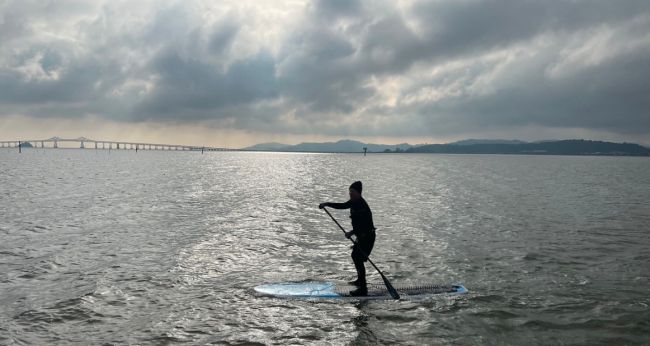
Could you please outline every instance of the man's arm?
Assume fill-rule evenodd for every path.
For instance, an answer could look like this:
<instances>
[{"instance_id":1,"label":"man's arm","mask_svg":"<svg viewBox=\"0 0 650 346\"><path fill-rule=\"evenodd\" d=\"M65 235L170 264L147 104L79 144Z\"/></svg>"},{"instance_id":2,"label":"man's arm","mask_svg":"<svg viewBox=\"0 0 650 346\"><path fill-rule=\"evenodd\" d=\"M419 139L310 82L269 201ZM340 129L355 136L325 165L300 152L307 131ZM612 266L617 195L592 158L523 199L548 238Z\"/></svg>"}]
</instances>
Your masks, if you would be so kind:
<instances>
[{"instance_id":1,"label":"man's arm","mask_svg":"<svg viewBox=\"0 0 650 346\"><path fill-rule=\"evenodd\" d=\"M319 205L319 208L330 207L336 209L350 209L352 204L350 200L348 201L344 203L334 203L330 202L322 203Z\"/></svg>"},{"instance_id":2,"label":"man's arm","mask_svg":"<svg viewBox=\"0 0 650 346\"><path fill-rule=\"evenodd\" d=\"M330 207L336 209L347 209L351 208L352 204L351 200L346 201L348 202L340 203L327 202L319 204L319 208L322 209L325 207ZM354 230L351 231L344 231L345 233L346 238L351 239L352 235L356 235Z\"/></svg>"}]
</instances>

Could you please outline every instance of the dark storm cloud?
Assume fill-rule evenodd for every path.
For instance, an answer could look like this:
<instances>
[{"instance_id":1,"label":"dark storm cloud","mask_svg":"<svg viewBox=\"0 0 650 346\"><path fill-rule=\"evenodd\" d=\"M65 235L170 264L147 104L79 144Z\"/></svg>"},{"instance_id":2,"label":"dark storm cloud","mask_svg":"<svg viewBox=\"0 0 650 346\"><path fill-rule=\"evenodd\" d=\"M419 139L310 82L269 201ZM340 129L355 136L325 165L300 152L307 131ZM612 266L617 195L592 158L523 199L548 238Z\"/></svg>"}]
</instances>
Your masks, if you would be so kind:
<instances>
[{"instance_id":1,"label":"dark storm cloud","mask_svg":"<svg viewBox=\"0 0 650 346\"><path fill-rule=\"evenodd\" d=\"M363 7L361 1L357 0L315 0L312 5L315 13L322 18L354 17L360 15Z\"/></svg>"},{"instance_id":2,"label":"dark storm cloud","mask_svg":"<svg viewBox=\"0 0 650 346\"><path fill-rule=\"evenodd\" d=\"M278 96L274 73L274 60L267 54L260 54L242 61L236 61L229 66L226 71L221 72L210 64L190 59L184 59L174 52L164 52L154 59L151 70L159 76L157 85L151 94L139 106L134 113L134 117L147 116L154 116L158 118L175 118L186 110L189 117L208 118L219 115L217 111L228 106L244 104ZM182 120L189 120L187 116Z\"/></svg>"},{"instance_id":3,"label":"dark storm cloud","mask_svg":"<svg viewBox=\"0 0 650 346\"><path fill-rule=\"evenodd\" d=\"M611 129L623 132L647 132L650 128L650 98L648 98L650 69L648 62L649 50L630 56L620 57L615 61L611 61L566 78L561 77L554 81L544 80L544 76L537 75L526 88L510 85L492 94L482 96L451 100L442 106L451 109L467 122L473 122L483 125L523 125L532 124L556 127L580 127L585 126L598 129ZM437 105L433 104L431 111L435 112Z\"/></svg>"},{"instance_id":4,"label":"dark storm cloud","mask_svg":"<svg viewBox=\"0 0 650 346\"><path fill-rule=\"evenodd\" d=\"M239 28L236 23L228 22L224 22L217 26L211 35L209 39L208 47L210 52L214 54L221 53L228 49L234 40Z\"/></svg>"},{"instance_id":5,"label":"dark storm cloud","mask_svg":"<svg viewBox=\"0 0 650 346\"><path fill-rule=\"evenodd\" d=\"M308 106L314 112L331 111L346 113L352 112L356 104L367 98L370 92L363 84L363 79L368 76L355 69L356 63L352 56L356 51L354 46L345 36L333 29L327 29L327 23L317 22L312 22L310 26L306 26L292 37L285 48L284 55L279 65L279 75L285 94L297 103Z\"/></svg>"},{"instance_id":6,"label":"dark storm cloud","mask_svg":"<svg viewBox=\"0 0 650 346\"><path fill-rule=\"evenodd\" d=\"M637 15L650 12L650 3L640 0L616 2L600 0L586 1L531 1L502 0L498 1L466 1L421 3L413 7L412 14L423 29L424 39L414 53L416 57L431 55L442 57L481 53L486 50L507 46L515 42L531 39L539 35L551 32L569 34L574 31L588 28L599 25L616 25L622 21L626 21Z\"/></svg>"},{"instance_id":7,"label":"dark storm cloud","mask_svg":"<svg viewBox=\"0 0 650 346\"><path fill-rule=\"evenodd\" d=\"M282 133L350 135L446 135L526 125L591 129L622 133L649 133L650 55L650 1L473 1L370 2L325 0L308 3L298 11L278 6L254 9L259 4L182 2L99 3L92 6L85 2L67 1L52 3L10 0L0 5L0 80L0 102L4 109L33 116L62 115L70 117L94 114L121 121L195 122L230 119L229 126Z\"/></svg>"}]
</instances>

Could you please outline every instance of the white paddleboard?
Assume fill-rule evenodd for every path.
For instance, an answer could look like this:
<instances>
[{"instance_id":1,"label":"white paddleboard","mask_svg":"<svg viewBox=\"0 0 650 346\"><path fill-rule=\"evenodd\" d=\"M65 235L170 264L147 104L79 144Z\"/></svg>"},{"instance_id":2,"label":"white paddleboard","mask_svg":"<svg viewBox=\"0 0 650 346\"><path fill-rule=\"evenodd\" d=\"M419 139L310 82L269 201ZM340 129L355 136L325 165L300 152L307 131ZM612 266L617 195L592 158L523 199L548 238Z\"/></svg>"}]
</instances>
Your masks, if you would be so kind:
<instances>
[{"instance_id":1,"label":"white paddleboard","mask_svg":"<svg viewBox=\"0 0 650 346\"><path fill-rule=\"evenodd\" d=\"M345 284L325 281L307 281L305 282L288 282L270 283L254 287L254 291L259 295L283 298L306 299L358 299L362 300L373 299L393 299L383 284L368 284L368 294L365 296L352 296L348 293L356 287ZM469 291L462 285L423 285L395 286L395 288L402 298L414 298L430 296L440 294L463 294Z\"/></svg>"}]
</instances>

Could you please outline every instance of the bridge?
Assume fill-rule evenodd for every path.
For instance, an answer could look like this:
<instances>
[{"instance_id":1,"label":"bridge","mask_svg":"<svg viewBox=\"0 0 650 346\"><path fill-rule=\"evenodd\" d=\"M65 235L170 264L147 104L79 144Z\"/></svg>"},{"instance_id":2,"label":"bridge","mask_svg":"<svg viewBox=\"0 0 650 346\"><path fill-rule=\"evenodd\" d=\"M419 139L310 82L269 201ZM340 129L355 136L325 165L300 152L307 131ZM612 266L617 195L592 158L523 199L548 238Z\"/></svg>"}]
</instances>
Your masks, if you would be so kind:
<instances>
[{"instance_id":1,"label":"bridge","mask_svg":"<svg viewBox=\"0 0 650 346\"><path fill-rule=\"evenodd\" d=\"M81 149L122 150L153 150L176 151L236 151L239 149L235 149L200 146L194 146L171 144L165 144L143 143L120 141L115 141L95 140L83 137L75 138L68 138L52 137L47 139L39 139L35 140L31 139L7 141L0 141L0 148L18 148L20 150L24 148L30 148L24 145L28 142L32 148L38 148L57 149L61 143L72 143L76 145Z\"/></svg>"}]
</instances>

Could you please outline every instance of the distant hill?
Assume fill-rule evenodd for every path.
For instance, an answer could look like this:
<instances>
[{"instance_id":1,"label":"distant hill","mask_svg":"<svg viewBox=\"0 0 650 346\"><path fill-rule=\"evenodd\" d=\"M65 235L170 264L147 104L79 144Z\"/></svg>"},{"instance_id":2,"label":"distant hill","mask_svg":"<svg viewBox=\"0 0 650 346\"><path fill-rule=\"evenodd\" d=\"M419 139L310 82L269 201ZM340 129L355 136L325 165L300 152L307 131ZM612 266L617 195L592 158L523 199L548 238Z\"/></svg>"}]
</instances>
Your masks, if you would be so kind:
<instances>
[{"instance_id":1,"label":"distant hill","mask_svg":"<svg viewBox=\"0 0 650 346\"><path fill-rule=\"evenodd\" d=\"M447 144L452 145L465 145L486 144L521 144L528 143L520 140L512 140L490 139L465 139L467 140L462 140L450 143Z\"/></svg>"},{"instance_id":2,"label":"distant hill","mask_svg":"<svg viewBox=\"0 0 650 346\"><path fill-rule=\"evenodd\" d=\"M616 143L600 141L582 140L560 140L558 141L547 141L532 143L506 144L499 143L489 144L469 144L465 145L451 144L440 144L424 145L410 148L405 152L414 153L438 153L461 154L527 154L550 155L612 155L635 156L650 156L650 149L637 144L627 143Z\"/></svg>"},{"instance_id":3,"label":"distant hill","mask_svg":"<svg viewBox=\"0 0 650 346\"><path fill-rule=\"evenodd\" d=\"M289 146L290 145L274 142L271 142L267 143L262 143L251 146L243 149L243 150L260 151L279 151Z\"/></svg>"},{"instance_id":4,"label":"distant hill","mask_svg":"<svg viewBox=\"0 0 650 346\"><path fill-rule=\"evenodd\" d=\"M413 146L406 143L394 145L375 144L367 143L351 140L341 140L336 142L309 142L293 145L289 145L278 143L267 143L259 144L245 148L242 150L259 151L301 152L351 153L363 152L363 148L367 147L368 152L383 152L387 150L394 150L398 149L401 151L407 150Z\"/></svg>"}]
</instances>

